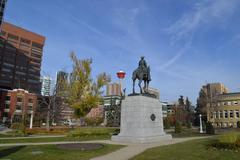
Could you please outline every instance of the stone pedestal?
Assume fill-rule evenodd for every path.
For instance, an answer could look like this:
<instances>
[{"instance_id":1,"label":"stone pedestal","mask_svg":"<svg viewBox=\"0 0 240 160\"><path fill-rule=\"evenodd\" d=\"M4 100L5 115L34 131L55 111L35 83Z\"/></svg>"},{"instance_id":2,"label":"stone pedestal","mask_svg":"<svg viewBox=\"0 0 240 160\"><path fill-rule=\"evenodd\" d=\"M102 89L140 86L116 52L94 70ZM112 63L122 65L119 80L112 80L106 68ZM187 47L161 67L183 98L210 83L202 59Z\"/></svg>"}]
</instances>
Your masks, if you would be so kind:
<instances>
[{"instance_id":1,"label":"stone pedestal","mask_svg":"<svg viewBox=\"0 0 240 160\"><path fill-rule=\"evenodd\" d=\"M172 136L165 133L163 129L163 125L162 108L160 101L158 99L139 95L137 96L129 96L125 98L122 102L121 111L121 116L120 133L116 136L112 136L112 141L122 142L129 143L147 143L173 139L172 138Z\"/></svg>"}]
</instances>

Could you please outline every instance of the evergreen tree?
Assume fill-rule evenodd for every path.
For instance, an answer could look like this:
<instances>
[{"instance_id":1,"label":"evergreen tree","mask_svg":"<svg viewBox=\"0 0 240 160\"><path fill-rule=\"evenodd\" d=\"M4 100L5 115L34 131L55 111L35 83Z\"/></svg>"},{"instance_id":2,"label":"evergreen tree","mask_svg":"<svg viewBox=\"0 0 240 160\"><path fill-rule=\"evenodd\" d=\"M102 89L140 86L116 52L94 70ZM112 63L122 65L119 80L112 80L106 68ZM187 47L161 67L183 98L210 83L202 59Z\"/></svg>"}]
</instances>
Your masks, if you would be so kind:
<instances>
[{"instance_id":1,"label":"evergreen tree","mask_svg":"<svg viewBox=\"0 0 240 160\"><path fill-rule=\"evenodd\" d=\"M203 116L202 119L204 122L207 122L207 105L208 99L207 95L202 88L199 93L199 96L197 100L197 106L195 110L196 110L195 116L196 120L195 121L195 125L198 125L199 121L199 114L201 114Z\"/></svg>"},{"instance_id":2,"label":"evergreen tree","mask_svg":"<svg viewBox=\"0 0 240 160\"><path fill-rule=\"evenodd\" d=\"M185 107L186 105L186 110L189 112L191 112L191 103L188 98L187 96L186 98L186 102L184 103L186 103Z\"/></svg>"},{"instance_id":3,"label":"evergreen tree","mask_svg":"<svg viewBox=\"0 0 240 160\"><path fill-rule=\"evenodd\" d=\"M183 108L184 104L184 98L181 94L178 100L179 106L182 106Z\"/></svg>"}]
</instances>

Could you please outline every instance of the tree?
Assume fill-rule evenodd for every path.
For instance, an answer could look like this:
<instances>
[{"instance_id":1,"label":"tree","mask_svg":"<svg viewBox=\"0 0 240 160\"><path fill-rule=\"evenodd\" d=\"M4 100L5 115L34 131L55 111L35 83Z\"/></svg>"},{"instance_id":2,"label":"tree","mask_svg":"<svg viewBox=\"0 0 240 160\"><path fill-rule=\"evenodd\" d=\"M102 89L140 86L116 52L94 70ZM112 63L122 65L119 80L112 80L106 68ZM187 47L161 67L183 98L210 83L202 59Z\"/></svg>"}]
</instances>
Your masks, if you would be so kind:
<instances>
[{"instance_id":1,"label":"tree","mask_svg":"<svg viewBox=\"0 0 240 160\"><path fill-rule=\"evenodd\" d=\"M186 105L186 110L189 112L191 112L191 103L188 98L187 96L186 98L186 103L185 107Z\"/></svg>"},{"instance_id":2,"label":"tree","mask_svg":"<svg viewBox=\"0 0 240 160\"><path fill-rule=\"evenodd\" d=\"M62 80L58 82L56 86L54 86L53 93L48 95L42 96L41 94L38 98L38 104L37 111L36 111L38 115L37 117L40 117L39 122L45 119L46 125L46 130L49 131L50 129L50 122L56 122L57 120L57 119L64 109L65 105L64 103L64 99L66 99L67 83L67 81L66 80ZM59 86L61 86L61 90L58 89Z\"/></svg>"},{"instance_id":3,"label":"tree","mask_svg":"<svg viewBox=\"0 0 240 160\"><path fill-rule=\"evenodd\" d=\"M185 110L187 117L187 127L190 128L191 128L191 127L193 120L193 115L192 104L189 100L187 96L186 99L185 104L186 102L185 106Z\"/></svg>"},{"instance_id":4,"label":"tree","mask_svg":"<svg viewBox=\"0 0 240 160\"><path fill-rule=\"evenodd\" d=\"M199 93L199 96L197 100L196 115L195 117L198 117L199 114L202 114L203 118L203 122L204 120L206 123L207 119L207 107L208 99L207 95L202 88ZM195 120L198 121L198 120L199 119Z\"/></svg>"},{"instance_id":5,"label":"tree","mask_svg":"<svg viewBox=\"0 0 240 160\"><path fill-rule=\"evenodd\" d=\"M102 100L101 95L102 93L101 88L109 82L110 82L110 77L106 73L102 73L97 76L96 81L92 81L91 75L92 67L91 69L92 59L84 59L82 60L77 58L77 57L73 51L70 55L73 64L73 68L71 73L70 76L70 81L67 88L68 88L67 96L67 103L74 109L75 113L75 114L78 118L83 117L91 110L91 108L98 106L99 104Z\"/></svg>"},{"instance_id":6,"label":"tree","mask_svg":"<svg viewBox=\"0 0 240 160\"><path fill-rule=\"evenodd\" d=\"M178 100L179 104L179 106L184 106L184 98L181 94Z\"/></svg>"}]
</instances>

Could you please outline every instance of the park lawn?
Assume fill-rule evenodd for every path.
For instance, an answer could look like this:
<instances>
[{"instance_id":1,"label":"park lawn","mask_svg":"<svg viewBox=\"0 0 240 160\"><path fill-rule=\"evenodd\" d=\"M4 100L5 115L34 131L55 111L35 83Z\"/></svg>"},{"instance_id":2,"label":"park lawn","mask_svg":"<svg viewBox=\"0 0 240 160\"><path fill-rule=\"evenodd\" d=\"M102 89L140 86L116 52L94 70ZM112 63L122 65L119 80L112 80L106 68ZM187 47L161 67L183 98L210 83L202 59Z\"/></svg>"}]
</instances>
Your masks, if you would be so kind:
<instances>
[{"instance_id":1,"label":"park lawn","mask_svg":"<svg viewBox=\"0 0 240 160\"><path fill-rule=\"evenodd\" d=\"M19 139L0 139L0 144L7 143L28 143L47 142L66 141L80 141L93 140L97 140L110 139L111 135L115 132L116 128L102 127L84 127L80 128L77 128L68 132L68 136L67 134L66 137L49 137L33 138L27 137L29 138L23 137ZM38 130L34 130L34 133L37 133Z\"/></svg>"},{"instance_id":2,"label":"park lawn","mask_svg":"<svg viewBox=\"0 0 240 160\"><path fill-rule=\"evenodd\" d=\"M8 147L0 147L0 159L25 160L55 160L53 159L60 160L87 160L91 158L103 155L112 152L121 148L125 146L118 145L114 145L104 144L104 147L102 148L91 151L71 150L66 150L60 149L55 145L46 145L28 146Z\"/></svg>"},{"instance_id":3,"label":"park lawn","mask_svg":"<svg viewBox=\"0 0 240 160\"><path fill-rule=\"evenodd\" d=\"M202 134L201 132L200 134L198 130L194 129L183 128L181 133L175 133L174 131L167 133L170 134L171 134L173 138L180 138L193 137L208 136L210 135L206 134Z\"/></svg>"},{"instance_id":4,"label":"park lawn","mask_svg":"<svg viewBox=\"0 0 240 160\"><path fill-rule=\"evenodd\" d=\"M31 143L48 142L54 142L71 141L80 141L97 140L101 140L110 139L110 134L109 136L107 135L100 135L98 136L87 136L74 138L68 137L56 137L40 138L24 138L24 137L21 139L0 139L0 144L13 143Z\"/></svg>"},{"instance_id":5,"label":"park lawn","mask_svg":"<svg viewBox=\"0 0 240 160\"><path fill-rule=\"evenodd\" d=\"M132 160L160 160L158 159L167 160L239 160L240 154L240 152L230 151L226 150L214 150L209 148L208 145L209 144L215 139L211 138L205 138L207 139L196 140L165 146L158 147L146 150L146 151L138 155L131 159Z\"/></svg>"}]
</instances>

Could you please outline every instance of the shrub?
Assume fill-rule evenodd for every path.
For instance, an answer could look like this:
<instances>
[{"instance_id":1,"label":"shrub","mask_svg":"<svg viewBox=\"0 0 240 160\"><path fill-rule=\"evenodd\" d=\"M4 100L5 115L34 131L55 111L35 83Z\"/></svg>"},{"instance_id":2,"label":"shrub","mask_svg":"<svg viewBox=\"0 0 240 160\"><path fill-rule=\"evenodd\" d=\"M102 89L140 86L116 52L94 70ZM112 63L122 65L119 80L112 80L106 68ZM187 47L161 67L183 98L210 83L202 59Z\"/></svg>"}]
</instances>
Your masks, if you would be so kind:
<instances>
[{"instance_id":1,"label":"shrub","mask_svg":"<svg viewBox=\"0 0 240 160\"><path fill-rule=\"evenodd\" d=\"M30 128L26 129L26 133L29 135L36 134L67 134L65 133L69 132L70 129L68 128L52 128L48 131L47 132L46 128L35 128L29 129Z\"/></svg>"},{"instance_id":2,"label":"shrub","mask_svg":"<svg viewBox=\"0 0 240 160\"><path fill-rule=\"evenodd\" d=\"M177 121L175 123L175 133L181 133L182 132L182 128L180 123L181 122Z\"/></svg>"},{"instance_id":3,"label":"shrub","mask_svg":"<svg viewBox=\"0 0 240 160\"><path fill-rule=\"evenodd\" d=\"M186 124L187 128L191 129L189 128L192 128L192 125L190 121L187 121L187 126Z\"/></svg>"},{"instance_id":4,"label":"shrub","mask_svg":"<svg viewBox=\"0 0 240 160\"><path fill-rule=\"evenodd\" d=\"M96 126L100 125L103 121L103 118L101 117L87 117L86 116L85 121L88 126Z\"/></svg>"},{"instance_id":5,"label":"shrub","mask_svg":"<svg viewBox=\"0 0 240 160\"><path fill-rule=\"evenodd\" d=\"M212 144L211 145L216 148L219 149L224 149L235 150L239 150L240 148L240 134L234 133L226 133L228 134L221 135L217 140L217 141Z\"/></svg>"},{"instance_id":6,"label":"shrub","mask_svg":"<svg viewBox=\"0 0 240 160\"><path fill-rule=\"evenodd\" d=\"M210 122L207 122L206 125L206 133L209 134L215 134L215 130L213 126Z\"/></svg>"},{"instance_id":7,"label":"shrub","mask_svg":"<svg viewBox=\"0 0 240 160\"><path fill-rule=\"evenodd\" d=\"M240 128L240 121L238 121L237 124L237 128Z\"/></svg>"},{"instance_id":8,"label":"shrub","mask_svg":"<svg viewBox=\"0 0 240 160\"><path fill-rule=\"evenodd\" d=\"M170 119L167 117L163 119L164 128L166 129L170 129L170 125L171 127L170 123Z\"/></svg>"},{"instance_id":9,"label":"shrub","mask_svg":"<svg viewBox=\"0 0 240 160\"><path fill-rule=\"evenodd\" d=\"M68 137L75 138L88 137L92 137L101 136L108 137L112 135L115 131L117 129L113 128L80 128L69 132Z\"/></svg>"}]
</instances>

